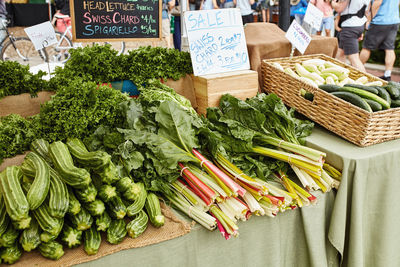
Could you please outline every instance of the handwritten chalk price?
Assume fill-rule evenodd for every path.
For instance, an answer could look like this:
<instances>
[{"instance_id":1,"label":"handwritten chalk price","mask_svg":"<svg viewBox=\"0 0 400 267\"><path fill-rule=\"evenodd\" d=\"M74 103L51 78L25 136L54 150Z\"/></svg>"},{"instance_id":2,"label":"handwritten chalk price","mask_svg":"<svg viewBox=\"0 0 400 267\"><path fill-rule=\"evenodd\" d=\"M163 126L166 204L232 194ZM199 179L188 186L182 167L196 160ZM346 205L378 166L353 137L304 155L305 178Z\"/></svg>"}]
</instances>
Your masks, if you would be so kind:
<instances>
[{"instance_id":1,"label":"handwritten chalk price","mask_svg":"<svg viewBox=\"0 0 400 267\"><path fill-rule=\"evenodd\" d=\"M53 27L49 21L43 23L32 26L24 29L26 33L34 45L34 46L36 50L40 50L46 47L57 43L57 40L54 28Z\"/></svg>"},{"instance_id":2,"label":"handwritten chalk price","mask_svg":"<svg viewBox=\"0 0 400 267\"><path fill-rule=\"evenodd\" d=\"M311 37L310 36L294 19L288 30L285 36L292 44L295 47L303 54L311 41Z\"/></svg>"},{"instance_id":3,"label":"handwritten chalk price","mask_svg":"<svg viewBox=\"0 0 400 267\"><path fill-rule=\"evenodd\" d=\"M189 47L194 73L197 76L207 74L211 74L250 69L249 60L242 21L239 9L219 9L213 10L191 11L185 12L185 20L189 43Z\"/></svg>"}]
</instances>

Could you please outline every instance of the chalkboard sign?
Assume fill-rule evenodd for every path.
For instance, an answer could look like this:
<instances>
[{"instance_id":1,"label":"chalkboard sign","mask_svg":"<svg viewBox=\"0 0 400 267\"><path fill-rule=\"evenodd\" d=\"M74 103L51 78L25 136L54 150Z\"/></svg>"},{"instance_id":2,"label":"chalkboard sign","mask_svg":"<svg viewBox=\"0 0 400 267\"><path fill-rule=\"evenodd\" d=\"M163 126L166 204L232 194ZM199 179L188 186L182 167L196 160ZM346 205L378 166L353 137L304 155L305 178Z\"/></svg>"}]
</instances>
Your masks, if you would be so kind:
<instances>
[{"instance_id":1,"label":"chalkboard sign","mask_svg":"<svg viewBox=\"0 0 400 267\"><path fill-rule=\"evenodd\" d=\"M70 0L73 38L74 41L110 41L136 39L143 39L148 40L161 39L161 20L162 0Z\"/></svg>"},{"instance_id":2,"label":"chalkboard sign","mask_svg":"<svg viewBox=\"0 0 400 267\"><path fill-rule=\"evenodd\" d=\"M185 12L185 20L193 69L196 76L208 74L212 74L240 70L248 70L250 67L245 37L240 10L236 8L221 9L194 11Z\"/></svg>"}]
</instances>

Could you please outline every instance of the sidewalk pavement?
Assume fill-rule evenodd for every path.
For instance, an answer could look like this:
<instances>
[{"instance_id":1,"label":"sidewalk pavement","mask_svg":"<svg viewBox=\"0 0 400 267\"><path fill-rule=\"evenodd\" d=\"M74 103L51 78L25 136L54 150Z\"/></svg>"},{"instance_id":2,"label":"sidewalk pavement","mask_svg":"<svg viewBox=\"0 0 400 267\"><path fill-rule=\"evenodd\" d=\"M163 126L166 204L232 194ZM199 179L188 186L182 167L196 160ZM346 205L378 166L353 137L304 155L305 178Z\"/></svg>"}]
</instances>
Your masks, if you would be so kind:
<instances>
[{"instance_id":1,"label":"sidewalk pavement","mask_svg":"<svg viewBox=\"0 0 400 267\"><path fill-rule=\"evenodd\" d=\"M365 65L367 73L369 73L378 77L381 76L383 76L385 70L385 66L383 65L367 63ZM392 71L391 78L392 81L400 82L400 68L395 67Z\"/></svg>"}]
</instances>

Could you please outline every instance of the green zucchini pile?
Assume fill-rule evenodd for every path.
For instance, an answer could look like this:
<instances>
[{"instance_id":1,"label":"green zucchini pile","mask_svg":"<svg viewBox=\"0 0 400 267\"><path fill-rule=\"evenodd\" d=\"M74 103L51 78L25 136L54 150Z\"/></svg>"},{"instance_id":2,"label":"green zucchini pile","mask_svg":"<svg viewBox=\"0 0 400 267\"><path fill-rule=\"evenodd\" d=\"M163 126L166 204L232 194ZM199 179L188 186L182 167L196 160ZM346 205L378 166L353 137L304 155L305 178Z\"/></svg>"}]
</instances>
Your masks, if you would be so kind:
<instances>
[{"instance_id":1,"label":"green zucchini pile","mask_svg":"<svg viewBox=\"0 0 400 267\"><path fill-rule=\"evenodd\" d=\"M156 227L161 227L165 220L162 214L158 197L153 193L146 191L143 183L135 183L131 177L126 176L120 177L123 172L117 169L109 154L103 151L88 151L80 139L70 139L65 143L57 141L50 144L41 138L31 143L31 149L21 166L10 166L0 173L0 260L9 264L16 262L21 256L24 251L30 251L36 249L46 258L56 260L64 255L63 247L72 248L84 243L84 249L88 255L96 254L101 244L101 231L109 243L114 244L121 243L127 234L132 238L136 238L145 231L149 220Z\"/></svg>"},{"instance_id":2,"label":"green zucchini pile","mask_svg":"<svg viewBox=\"0 0 400 267\"><path fill-rule=\"evenodd\" d=\"M374 112L388 109L393 108L400 107L400 83L393 82L389 82L386 86L369 86L357 84L346 84L343 86L328 84L319 85L319 88L340 98L369 112ZM303 96L308 99L313 97L306 94Z\"/></svg>"}]
</instances>

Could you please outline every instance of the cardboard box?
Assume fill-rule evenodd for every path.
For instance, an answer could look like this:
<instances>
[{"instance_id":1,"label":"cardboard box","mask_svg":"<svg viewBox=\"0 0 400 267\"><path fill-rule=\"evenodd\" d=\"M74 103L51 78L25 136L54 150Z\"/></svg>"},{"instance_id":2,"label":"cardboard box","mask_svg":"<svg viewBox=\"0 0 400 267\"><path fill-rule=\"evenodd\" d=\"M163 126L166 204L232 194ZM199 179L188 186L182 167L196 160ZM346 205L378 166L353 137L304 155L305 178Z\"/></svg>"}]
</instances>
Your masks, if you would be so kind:
<instances>
[{"instance_id":1,"label":"cardboard box","mask_svg":"<svg viewBox=\"0 0 400 267\"><path fill-rule=\"evenodd\" d=\"M217 74L213 74L198 76L193 76L193 83L195 91L198 108L197 111L202 114L205 114L207 107L218 107L221 96L228 93L243 100L255 96L258 92L258 75L257 71L247 70L242 71L237 71Z\"/></svg>"}]
</instances>

